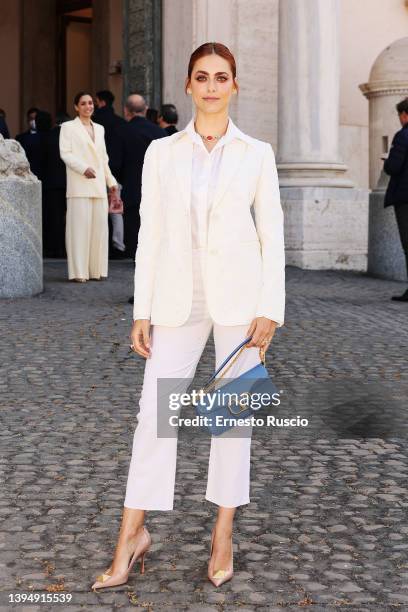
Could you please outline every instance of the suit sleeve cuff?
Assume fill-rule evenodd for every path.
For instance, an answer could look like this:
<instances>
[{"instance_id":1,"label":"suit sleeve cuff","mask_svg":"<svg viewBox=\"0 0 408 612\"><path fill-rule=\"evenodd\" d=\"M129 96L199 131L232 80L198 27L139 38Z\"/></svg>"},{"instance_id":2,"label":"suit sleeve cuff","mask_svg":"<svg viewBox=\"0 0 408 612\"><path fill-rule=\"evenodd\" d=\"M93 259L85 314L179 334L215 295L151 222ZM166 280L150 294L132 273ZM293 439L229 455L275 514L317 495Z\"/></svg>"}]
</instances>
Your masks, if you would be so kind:
<instances>
[{"instance_id":1,"label":"suit sleeve cuff","mask_svg":"<svg viewBox=\"0 0 408 612\"><path fill-rule=\"evenodd\" d=\"M143 313L133 311L133 321L141 319L142 320L150 320L150 314Z\"/></svg>"},{"instance_id":2,"label":"suit sleeve cuff","mask_svg":"<svg viewBox=\"0 0 408 612\"><path fill-rule=\"evenodd\" d=\"M275 323L276 323L277 328L282 327L284 324L284 319L279 318L269 314L265 314L264 312L257 312L255 316L256 317L264 317L269 319Z\"/></svg>"}]
</instances>

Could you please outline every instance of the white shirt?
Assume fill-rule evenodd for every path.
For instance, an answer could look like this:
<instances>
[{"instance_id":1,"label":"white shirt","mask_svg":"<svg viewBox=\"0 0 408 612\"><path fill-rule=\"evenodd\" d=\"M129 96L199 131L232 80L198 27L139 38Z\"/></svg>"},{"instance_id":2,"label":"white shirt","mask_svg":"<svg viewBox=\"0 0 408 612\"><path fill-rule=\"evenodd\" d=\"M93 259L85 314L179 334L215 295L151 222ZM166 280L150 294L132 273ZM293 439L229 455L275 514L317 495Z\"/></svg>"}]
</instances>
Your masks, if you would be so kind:
<instances>
[{"instance_id":1,"label":"white shirt","mask_svg":"<svg viewBox=\"0 0 408 612\"><path fill-rule=\"evenodd\" d=\"M206 148L202 138L195 130L194 124L195 118L193 117L185 128L185 130L193 142L192 174L191 187L191 211L192 249L205 248L207 244L207 231L209 214L212 204L219 173L224 146L238 136L237 129L230 117L226 133L218 140L216 144L210 152Z\"/></svg>"}]
</instances>

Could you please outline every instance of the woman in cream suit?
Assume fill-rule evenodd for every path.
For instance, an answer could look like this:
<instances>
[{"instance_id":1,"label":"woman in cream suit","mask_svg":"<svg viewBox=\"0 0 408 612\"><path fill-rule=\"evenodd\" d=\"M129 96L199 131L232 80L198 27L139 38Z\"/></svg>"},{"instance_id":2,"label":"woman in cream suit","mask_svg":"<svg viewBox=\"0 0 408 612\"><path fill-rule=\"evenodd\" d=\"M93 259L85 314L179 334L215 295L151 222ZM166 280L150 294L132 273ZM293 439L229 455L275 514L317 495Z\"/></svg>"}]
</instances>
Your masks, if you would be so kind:
<instances>
[{"instance_id":1,"label":"woman in cream suit","mask_svg":"<svg viewBox=\"0 0 408 612\"><path fill-rule=\"evenodd\" d=\"M270 144L245 135L229 118L229 101L238 91L234 56L223 44L208 42L197 49L190 58L185 89L195 104L195 116L183 131L151 143L145 155L142 180L141 220L136 257L132 349L147 359L127 484L121 528L112 565L92 584L94 589L126 583L133 562L143 560L152 540L144 524L145 511L171 510L173 505L177 444L177 437L159 437L157 430L157 381L162 378L174 378L178 393L186 390L211 332L214 336L217 367L240 342L252 334L252 339L228 373L232 379L259 363L259 349L268 347L276 328L284 324L285 277L283 219L274 154ZM233 573L232 548L233 519L236 507L249 502L250 437L219 436L211 439L206 499L219 506L212 534L208 577L216 587L230 579ZM186 383L180 390L180 379Z\"/></svg>"},{"instance_id":2,"label":"woman in cream suit","mask_svg":"<svg viewBox=\"0 0 408 612\"><path fill-rule=\"evenodd\" d=\"M108 210L107 187L111 190L117 189L117 184L109 168L104 135L104 127L90 120L94 110L92 95L81 92L73 99L78 116L73 120L62 124L60 134L60 154L67 167L67 206L66 229L66 246L68 265L68 277L79 282L84 282L90 278L98 280L108 276Z\"/></svg>"}]
</instances>

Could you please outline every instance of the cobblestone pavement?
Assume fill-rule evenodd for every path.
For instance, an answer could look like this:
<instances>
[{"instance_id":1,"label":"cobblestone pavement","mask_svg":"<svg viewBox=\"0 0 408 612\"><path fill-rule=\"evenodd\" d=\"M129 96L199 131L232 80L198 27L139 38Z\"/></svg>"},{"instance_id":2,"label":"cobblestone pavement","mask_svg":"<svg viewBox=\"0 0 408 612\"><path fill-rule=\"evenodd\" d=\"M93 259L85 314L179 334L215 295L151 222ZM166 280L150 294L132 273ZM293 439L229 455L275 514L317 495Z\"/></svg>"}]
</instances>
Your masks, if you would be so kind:
<instances>
[{"instance_id":1,"label":"cobblestone pavement","mask_svg":"<svg viewBox=\"0 0 408 612\"><path fill-rule=\"evenodd\" d=\"M3 495L0 501L2 610L11 609L7 596L13 592L71 592L72 604L15 605L18 610L194 610L207 611L307 609L318 610L408 610L408 452L405 436L392 429L384 437L334 436L272 436L267 427L253 432L251 504L238 510L234 543L236 573L233 580L217 590L205 579L214 506L204 500L209 440L204 434L191 439L185 429L180 433L175 512L150 513L147 521L155 543L146 559L146 575L132 573L127 585L96 594L89 591L93 578L110 564L121 514L144 360L127 351L132 307L126 303L132 287L132 262L112 262L107 282L67 283L64 262L54 261L45 263L45 292L36 298L7 300L1 303L1 470ZM329 390L334 383L370 381L380 389L402 392L408 380L407 356L408 304L392 303L388 297L403 290L403 284L346 272L316 272L287 269L287 324L278 331L269 351L267 362L276 381L288 394L312 383ZM207 377L213 370L214 354L210 338L197 373ZM407 407L405 399L396 404L402 416Z\"/></svg>"}]
</instances>

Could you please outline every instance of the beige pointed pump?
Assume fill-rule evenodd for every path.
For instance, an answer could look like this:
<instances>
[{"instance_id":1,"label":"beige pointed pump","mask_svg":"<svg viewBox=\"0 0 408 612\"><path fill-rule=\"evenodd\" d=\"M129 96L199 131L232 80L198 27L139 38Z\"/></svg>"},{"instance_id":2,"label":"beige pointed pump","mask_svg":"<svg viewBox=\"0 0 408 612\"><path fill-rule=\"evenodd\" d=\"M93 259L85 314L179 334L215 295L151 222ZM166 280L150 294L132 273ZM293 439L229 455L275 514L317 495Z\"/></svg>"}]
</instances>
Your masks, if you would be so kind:
<instances>
[{"instance_id":1,"label":"beige pointed pump","mask_svg":"<svg viewBox=\"0 0 408 612\"><path fill-rule=\"evenodd\" d=\"M137 542L136 547L129 562L128 568L124 572L114 575L104 573L98 576L91 588L94 592L98 589L122 585L127 583L130 573L135 562L140 558L141 563L140 568L140 573L143 574L145 570L144 565L144 561L145 555L151 544L151 537L146 527L144 525Z\"/></svg>"},{"instance_id":2,"label":"beige pointed pump","mask_svg":"<svg viewBox=\"0 0 408 612\"><path fill-rule=\"evenodd\" d=\"M208 569L208 577L214 586L218 587L230 580L233 576L234 571L233 568L233 550L232 537L231 539L231 565L227 569L223 569L217 570L213 575L210 571L210 563ZM212 556L214 535L214 530L211 535L211 539L210 562Z\"/></svg>"}]
</instances>

